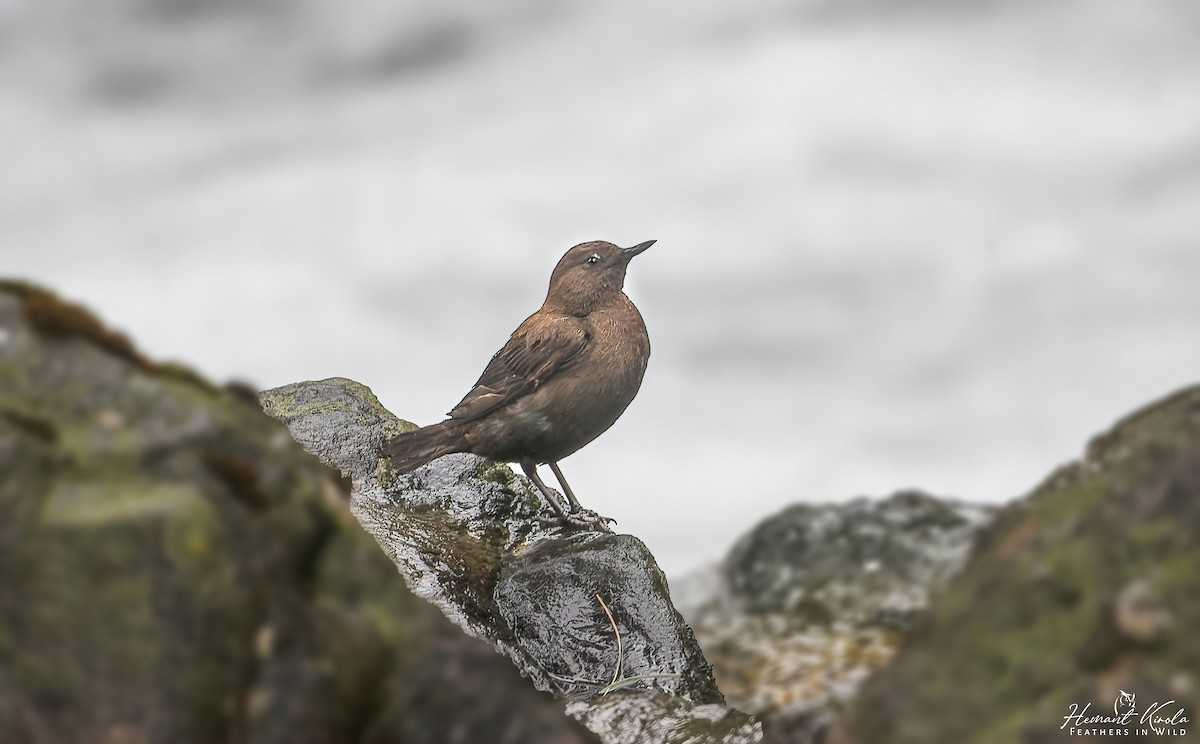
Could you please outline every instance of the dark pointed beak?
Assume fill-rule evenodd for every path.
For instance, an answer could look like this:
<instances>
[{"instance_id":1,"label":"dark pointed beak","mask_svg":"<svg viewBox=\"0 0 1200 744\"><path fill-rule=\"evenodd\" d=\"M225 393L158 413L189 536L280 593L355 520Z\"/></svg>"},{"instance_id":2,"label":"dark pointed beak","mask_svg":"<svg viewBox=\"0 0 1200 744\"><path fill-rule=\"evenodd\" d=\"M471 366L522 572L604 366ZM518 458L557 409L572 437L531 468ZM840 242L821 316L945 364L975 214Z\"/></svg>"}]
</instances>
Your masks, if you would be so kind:
<instances>
[{"instance_id":1,"label":"dark pointed beak","mask_svg":"<svg viewBox=\"0 0 1200 744\"><path fill-rule=\"evenodd\" d=\"M630 258L639 254L646 250L656 242L656 240L649 240L631 247L621 249L625 256Z\"/></svg>"}]
</instances>

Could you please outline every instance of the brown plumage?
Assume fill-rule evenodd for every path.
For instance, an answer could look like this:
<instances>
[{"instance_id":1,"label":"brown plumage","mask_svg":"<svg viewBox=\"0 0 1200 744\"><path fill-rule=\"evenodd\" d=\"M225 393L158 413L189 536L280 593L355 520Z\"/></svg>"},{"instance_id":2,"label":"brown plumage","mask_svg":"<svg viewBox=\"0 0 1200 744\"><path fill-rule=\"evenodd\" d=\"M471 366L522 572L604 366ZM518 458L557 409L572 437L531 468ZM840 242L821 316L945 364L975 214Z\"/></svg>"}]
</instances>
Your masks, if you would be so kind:
<instances>
[{"instance_id":1,"label":"brown plumage","mask_svg":"<svg viewBox=\"0 0 1200 744\"><path fill-rule=\"evenodd\" d=\"M447 453L468 452L499 461L518 462L562 522L607 530L606 520L582 508L556 464L606 431L633 400L640 386L650 353L649 338L640 313L622 290L628 261L655 243L651 240L626 249L598 240L573 247L560 260L553 272L545 303L516 329L504 347L494 355L473 389L450 411L448 420L394 437L383 450L398 473L407 473ZM536 473L537 464L549 463L570 504L567 512Z\"/></svg>"}]
</instances>

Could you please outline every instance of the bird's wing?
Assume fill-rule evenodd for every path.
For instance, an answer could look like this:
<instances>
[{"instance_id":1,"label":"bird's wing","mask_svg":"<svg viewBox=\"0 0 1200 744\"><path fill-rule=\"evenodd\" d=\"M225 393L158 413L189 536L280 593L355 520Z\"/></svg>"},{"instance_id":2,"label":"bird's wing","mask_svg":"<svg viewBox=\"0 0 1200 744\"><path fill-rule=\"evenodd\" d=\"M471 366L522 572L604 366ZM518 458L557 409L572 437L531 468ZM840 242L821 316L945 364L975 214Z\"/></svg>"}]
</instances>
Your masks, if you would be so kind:
<instances>
[{"instance_id":1,"label":"bird's wing","mask_svg":"<svg viewBox=\"0 0 1200 744\"><path fill-rule=\"evenodd\" d=\"M557 318L550 321L539 317L536 322L525 321L510 338L506 345L495 354L474 387L448 414L454 420L473 420L535 391L549 379L579 359L591 339L591 334L578 318Z\"/></svg>"}]
</instances>

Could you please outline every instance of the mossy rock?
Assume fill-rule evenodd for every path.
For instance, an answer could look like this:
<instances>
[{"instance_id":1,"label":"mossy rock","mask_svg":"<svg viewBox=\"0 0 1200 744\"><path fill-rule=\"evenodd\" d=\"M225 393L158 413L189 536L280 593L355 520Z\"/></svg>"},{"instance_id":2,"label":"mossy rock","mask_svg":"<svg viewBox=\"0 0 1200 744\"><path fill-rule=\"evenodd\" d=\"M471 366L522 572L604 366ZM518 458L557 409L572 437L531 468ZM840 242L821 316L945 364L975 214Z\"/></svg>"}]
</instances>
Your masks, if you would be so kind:
<instances>
[{"instance_id":1,"label":"mossy rock","mask_svg":"<svg viewBox=\"0 0 1200 744\"><path fill-rule=\"evenodd\" d=\"M906 640L893 663L865 685L835 739L861 744L947 741L989 743L1061 741L1067 734L1061 729L1072 704L1090 705L1092 714L1110 712L1122 689L1135 695L1141 708L1173 700L1194 721L1200 708L1200 503L1200 386L1181 391L1134 414L1091 443L1083 460L1058 470L1026 498L1007 507L983 533L971 559Z\"/></svg>"},{"instance_id":2,"label":"mossy rock","mask_svg":"<svg viewBox=\"0 0 1200 744\"><path fill-rule=\"evenodd\" d=\"M588 741L589 736L486 646L465 636L404 587L393 565L349 512L345 478L302 450L243 386L216 386L181 366L154 362L84 309L27 284L0 281L0 741L33 744L172 742L335 743L446 740L455 721L422 707L422 696L436 689L452 700L466 667L475 683L497 691L488 724L523 732L525 741ZM474 721L475 709L464 699L461 718Z\"/></svg>"}]
</instances>

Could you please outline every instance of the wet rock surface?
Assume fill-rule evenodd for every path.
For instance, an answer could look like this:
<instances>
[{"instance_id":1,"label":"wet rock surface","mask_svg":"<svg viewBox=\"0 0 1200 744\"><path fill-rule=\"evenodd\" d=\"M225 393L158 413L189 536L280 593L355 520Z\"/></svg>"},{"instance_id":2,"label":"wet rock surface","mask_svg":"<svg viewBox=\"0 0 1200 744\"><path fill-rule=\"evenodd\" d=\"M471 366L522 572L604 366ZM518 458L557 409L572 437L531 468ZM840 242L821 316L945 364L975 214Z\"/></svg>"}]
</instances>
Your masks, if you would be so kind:
<instances>
[{"instance_id":1,"label":"wet rock surface","mask_svg":"<svg viewBox=\"0 0 1200 744\"><path fill-rule=\"evenodd\" d=\"M83 309L28 285L0 282L0 741L24 744L138 744L142 742L218 742L234 744L382 744L463 741L576 744L596 738L562 711L562 704L537 691L485 643L469 638L399 582L394 566L348 512L346 486L336 473L297 446L283 426L263 414L254 392L212 385L184 368L154 362Z\"/></svg>"},{"instance_id":2,"label":"wet rock surface","mask_svg":"<svg viewBox=\"0 0 1200 744\"><path fill-rule=\"evenodd\" d=\"M1025 498L1005 508L985 530L964 570L936 597L890 665L865 683L836 734L836 742L1049 742L1067 739L1063 725L1073 703L1101 714L1111 711L1122 690L1136 696L1139 719L1154 704L1167 704L1164 718L1181 709L1190 735L1200 707L1200 570L1200 386L1179 392L1129 416L1090 444L1084 458L1057 471Z\"/></svg>"},{"instance_id":3,"label":"wet rock surface","mask_svg":"<svg viewBox=\"0 0 1200 744\"><path fill-rule=\"evenodd\" d=\"M532 485L506 467L467 454L446 456L410 474L396 475L378 456L385 438L410 426L385 410L366 387L350 380L336 379L298 383L261 393L264 410L285 423L304 447L354 480L352 511L396 564L408 585L471 635L485 640L511 659L539 689L574 699L568 710L606 742L750 742L762 737L757 723L726 706L690 629L672 606L665 579L642 543L632 536L585 533L563 534L541 527L541 501Z\"/></svg>"},{"instance_id":4,"label":"wet rock surface","mask_svg":"<svg viewBox=\"0 0 1200 744\"><path fill-rule=\"evenodd\" d=\"M866 677L889 661L908 628L933 593L960 570L982 525L993 515L995 509L908 491L877 500L859 499L841 504L798 504L766 519L737 542L726 559L694 581L704 588L691 596L686 613L713 665L718 682L734 706L761 717L770 741L814 741L832 726Z\"/></svg>"},{"instance_id":5,"label":"wet rock surface","mask_svg":"<svg viewBox=\"0 0 1200 744\"><path fill-rule=\"evenodd\" d=\"M724 701L709 674L693 672L708 667L688 627L679 622L660 572L645 570L653 562L642 543L628 535L583 533L537 544L506 565L495 590L498 608L517 645L528 652L552 687L561 695L585 699L601 691L647 682L691 701L717 703ZM573 639L569 647L562 644L564 638Z\"/></svg>"}]
</instances>

